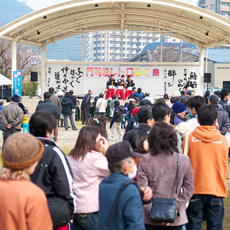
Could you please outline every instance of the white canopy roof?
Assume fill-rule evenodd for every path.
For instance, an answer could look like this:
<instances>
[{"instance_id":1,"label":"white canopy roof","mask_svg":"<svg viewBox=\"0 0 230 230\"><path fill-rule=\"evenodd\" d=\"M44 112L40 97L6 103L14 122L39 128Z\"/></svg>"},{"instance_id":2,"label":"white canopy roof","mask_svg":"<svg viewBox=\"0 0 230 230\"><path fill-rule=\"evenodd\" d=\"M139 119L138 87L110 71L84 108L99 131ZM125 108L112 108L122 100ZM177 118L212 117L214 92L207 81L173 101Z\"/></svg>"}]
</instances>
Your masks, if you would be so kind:
<instances>
[{"instance_id":1,"label":"white canopy roof","mask_svg":"<svg viewBox=\"0 0 230 230\"><path fill-rule=\"evenodd\" d=\"M12 85L12 80L11 80L3 75L1 73L0 76L0 85Z\"/></svg>"},{"instance_id":2,"label":"white canopy roof","mask_svg":"<svg viewBox=\"0 0 230 230\"><path fill-rule=\"evenodd\" d=\"M210 48L222 45L230 44L230 20L223 17L212 12L199 7L171 0L79 0L74 0L59 4L33 12L18 19L0 28L0 38L1 38L31 45L44 46L68 37L93 31L112 30L131 30L148 31L167 35L184 40L203 48Z\"/></svg>"}]
</instances>

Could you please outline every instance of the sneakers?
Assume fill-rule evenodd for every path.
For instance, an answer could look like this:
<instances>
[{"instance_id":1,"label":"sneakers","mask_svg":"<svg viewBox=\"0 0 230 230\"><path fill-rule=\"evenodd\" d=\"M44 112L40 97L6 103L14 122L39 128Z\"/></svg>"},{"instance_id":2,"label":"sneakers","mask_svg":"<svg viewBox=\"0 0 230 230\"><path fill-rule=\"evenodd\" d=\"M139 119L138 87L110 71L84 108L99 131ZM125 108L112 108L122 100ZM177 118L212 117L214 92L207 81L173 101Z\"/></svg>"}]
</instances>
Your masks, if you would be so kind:
<instances>
[{"instance_id":1,"label":"sneakers","mask_svg":"<svg viewBox=\"0 0 230 230\"><path fill-rule=\"evenodd\" d=\"M117 138L114 140L121 141L121 138Z\"/></svg>"},{"instance_id":2,"label":"sneakers","mask_svg":"<svg viewBox=\"0 0 230 230\"><path fill-rule=\"evenodd\" d=\"M79 130L77 128L73 128L75 129L71 129L74 130Z\"/></svg>"},{"instance_id":3,"label":"sneakers","mask_svg":"<svg viewBox=\"0 0 230 230\"><path fill-rule=\"evenodd\" d=\"M114 137L110 137L107 139L111 140L115 140L115 138Z\"/></svg>"}]
</instances>

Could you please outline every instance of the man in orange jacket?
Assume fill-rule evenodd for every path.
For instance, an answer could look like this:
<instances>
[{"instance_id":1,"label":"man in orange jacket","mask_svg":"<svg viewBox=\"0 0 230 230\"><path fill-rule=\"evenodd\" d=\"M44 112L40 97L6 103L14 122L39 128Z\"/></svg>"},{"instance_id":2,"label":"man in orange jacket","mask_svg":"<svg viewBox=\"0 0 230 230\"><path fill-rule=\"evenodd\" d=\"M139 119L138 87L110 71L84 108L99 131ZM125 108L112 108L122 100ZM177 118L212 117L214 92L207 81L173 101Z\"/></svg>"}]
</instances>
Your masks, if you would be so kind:
<instances>
[{"instance_id":1,"label":"man in orange jacket","mask_svg":"<svg viewBox=\"0 0 230 230\"><path fill-rule=\"evenodd\" d=\"M208 230L223 230L222 224L224 216L224 207L223 198L227 198L227 189L226 185L227 175L228 153L228 143L226 137L222 135L216 128L217 116L217 112L214 106L210 105L203 105L198 111L198 122L201 124L189 135L188 150L188 155L190 158L193 169L194 177L194 194L190 201L189 206L187 210L187 214L189 222L186 226L186 230L201 230L203 215L204 213L206 216ZM184 149L186 138L185 138L182 144L182 149Z\"/></svg>"}]
</instances>

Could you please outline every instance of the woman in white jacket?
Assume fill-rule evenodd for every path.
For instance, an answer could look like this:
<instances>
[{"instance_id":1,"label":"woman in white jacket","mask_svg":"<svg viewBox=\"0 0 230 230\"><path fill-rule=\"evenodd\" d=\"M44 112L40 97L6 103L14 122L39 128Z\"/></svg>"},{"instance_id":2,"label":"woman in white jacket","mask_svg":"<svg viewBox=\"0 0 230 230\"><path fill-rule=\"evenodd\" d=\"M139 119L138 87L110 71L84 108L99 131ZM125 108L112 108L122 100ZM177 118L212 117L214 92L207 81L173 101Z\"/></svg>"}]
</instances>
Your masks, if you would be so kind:
<instances>
[{"instance_id":1,"label":"woman in white jacket","mask_svg":"<svg viewBox=\"0 0 230 230\"><path fill-rule=\"evenodd\" d=\"M99 99L97 100L96 107L96 111L99 111L97 112L95 113L103 116L105 116L105 114L107 106L107 102L104 98L104 94L102 93L99 94Z\"/></svg>"}]
</instances>

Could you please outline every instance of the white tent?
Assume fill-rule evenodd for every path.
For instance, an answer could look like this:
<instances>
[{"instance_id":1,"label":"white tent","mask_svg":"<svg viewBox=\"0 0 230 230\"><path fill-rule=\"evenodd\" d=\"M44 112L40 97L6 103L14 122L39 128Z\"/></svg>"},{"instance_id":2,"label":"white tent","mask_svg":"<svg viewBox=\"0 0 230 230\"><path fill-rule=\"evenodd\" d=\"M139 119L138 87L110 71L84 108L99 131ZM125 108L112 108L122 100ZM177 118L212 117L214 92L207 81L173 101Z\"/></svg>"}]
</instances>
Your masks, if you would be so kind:
<instances>
[{"instance_id":1,"label":"white tent","mask_svg":"<svg viewBox=\"0 0 230 230\"><path fill-rule=\"evenodd\" d=\"M0 86L2 86L2 100L3 98L3 85L12 85L12 80L11 80L3 75L1 73L0 76Z\"/></svg>"}]
</instances>

